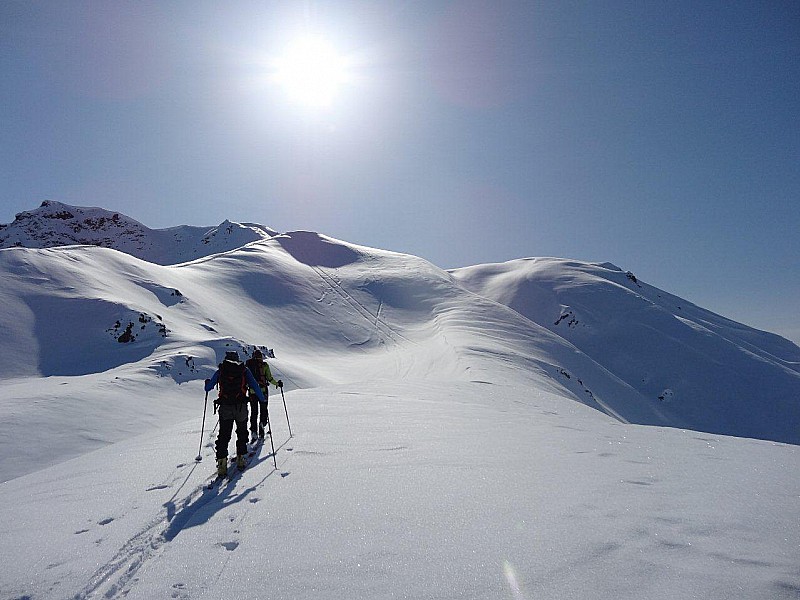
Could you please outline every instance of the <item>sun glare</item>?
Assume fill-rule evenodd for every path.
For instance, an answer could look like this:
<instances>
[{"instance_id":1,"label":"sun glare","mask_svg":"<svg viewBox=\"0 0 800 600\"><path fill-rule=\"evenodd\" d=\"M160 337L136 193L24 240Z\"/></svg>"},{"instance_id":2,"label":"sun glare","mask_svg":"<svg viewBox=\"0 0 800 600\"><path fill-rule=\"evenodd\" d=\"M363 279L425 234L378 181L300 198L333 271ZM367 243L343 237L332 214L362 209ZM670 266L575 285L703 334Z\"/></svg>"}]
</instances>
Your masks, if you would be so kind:
<instances>
[{"instance_id":1,"label":"sun glare","mask_svg":"<svg viewBox=\"0 0 800 600\"><path fill-rule=\"evenodd\" d=\"M275 63L274 81L283 87L293 101L312 107L326 107L332 103L343 84L349 80L347 61L324 38L313 36L306 36L295 41Z\"/></svg>"}]
</instances>

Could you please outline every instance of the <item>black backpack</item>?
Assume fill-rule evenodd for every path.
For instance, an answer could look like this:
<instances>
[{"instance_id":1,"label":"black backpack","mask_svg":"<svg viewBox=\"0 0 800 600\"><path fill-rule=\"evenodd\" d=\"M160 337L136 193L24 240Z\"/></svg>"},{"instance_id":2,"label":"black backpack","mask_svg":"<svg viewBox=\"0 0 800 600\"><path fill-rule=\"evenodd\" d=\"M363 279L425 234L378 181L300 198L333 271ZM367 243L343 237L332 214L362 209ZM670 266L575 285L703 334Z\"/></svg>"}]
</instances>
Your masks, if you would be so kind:
<instances>
[{"instance_id":1,"label":"black backpack","mask_svg":"<svg viewBox=\"0 0 800 600\"><path fill-rule=\"evenodd\" d=\"M251 358L247 360L246 365L253 375L260 387L264 388L267 384L263 366L263 360L255 358Z\"/></svg>"},{"instance_id":2,"label":"black backpack","mask_svg":"<svg viewBox=\"0 0 800 600\"><path fill-rule=\"evenodd\" d=\"M218 403L227 405L234 404L238 404L246 401L246 395L248 387L244 363L225 360L219 366L219 394Z\"/></svg>"}]
</instances>

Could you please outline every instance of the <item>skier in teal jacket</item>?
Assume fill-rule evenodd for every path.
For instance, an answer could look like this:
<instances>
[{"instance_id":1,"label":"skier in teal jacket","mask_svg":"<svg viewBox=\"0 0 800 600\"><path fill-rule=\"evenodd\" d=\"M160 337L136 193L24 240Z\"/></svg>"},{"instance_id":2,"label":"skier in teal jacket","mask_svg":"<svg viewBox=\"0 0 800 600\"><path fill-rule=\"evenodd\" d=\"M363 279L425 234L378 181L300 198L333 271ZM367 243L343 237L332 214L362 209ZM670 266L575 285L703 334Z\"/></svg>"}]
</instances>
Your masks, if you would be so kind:
<instances>
[{"instance_id":1,"label":"skier in teal jacket","mask_svg":"<svg viewBox=\"0 0 800 600\"><path fill-rule=\"evenodd\" d=\"M266 403L260 402L257 398L255 388L251 389L250 396L250 429L253 441L257 438L264 439L265 435L265 429L268 425L268 413L269 391L268 385L271 383L278 388L282 388L283 384L282 380L275 380L271 372L271 370L260 349L256 349L253 353L252 358L248 359L245 364L254 376L257 381L262 393L266 399Z\"/></svg>"}]
</instances>

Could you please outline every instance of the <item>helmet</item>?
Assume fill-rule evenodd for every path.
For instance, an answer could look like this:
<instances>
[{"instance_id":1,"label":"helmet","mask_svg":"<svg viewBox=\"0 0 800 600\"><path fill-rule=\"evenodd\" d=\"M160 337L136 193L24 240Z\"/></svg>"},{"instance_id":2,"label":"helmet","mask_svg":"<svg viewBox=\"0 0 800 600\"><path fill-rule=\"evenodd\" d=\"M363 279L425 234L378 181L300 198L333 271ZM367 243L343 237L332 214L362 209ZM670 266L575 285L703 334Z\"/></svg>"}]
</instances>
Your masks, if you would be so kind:
<instances>
[{"instance_id":1,"label":"helmet","mask_svg":"<svg viewBox=\"0 0 800 600\"><path fill-rule=\"evenodd\" d=\"M263 359L263 355L260 349L255 349L255 350L253 353L253 358L258 359Z\"/></svg>"},{"instance_id":2,"label":"helmet","mask_svg":"<svg viewBox=\"0 0 800 600\"><path fill-rule=\"evenodd\" d=\"M239 356L237 351L226 351L225 358L224 360L236 362L239 362L240 360Z\"/></svg>"}]
</instances>

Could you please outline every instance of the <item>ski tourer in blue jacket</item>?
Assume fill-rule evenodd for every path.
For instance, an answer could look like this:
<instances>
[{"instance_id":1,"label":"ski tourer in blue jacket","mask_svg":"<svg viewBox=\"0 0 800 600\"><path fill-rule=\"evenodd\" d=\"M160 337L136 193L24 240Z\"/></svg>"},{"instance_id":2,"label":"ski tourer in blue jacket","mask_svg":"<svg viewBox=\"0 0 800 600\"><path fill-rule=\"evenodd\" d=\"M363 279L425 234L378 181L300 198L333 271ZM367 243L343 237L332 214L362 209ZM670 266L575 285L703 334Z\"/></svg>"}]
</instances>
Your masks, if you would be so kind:
<instances>
[{"instance_id":1,"label":"ski tourer in blue jacket","mask_svg":"<svg viewBox=\"0 0 800 600\"><path fill-rule=\"evenodd\" d=\"M247 422L248 416L248 389L252 388L260 402L266 403L266 399L251 371L240 360L237 351L226 352L225 359L211 378L205 380L205 392L211 391L215 385L219 385L219 396L215 403L218 408L219 422L219 432L216 443L217 472L219 476L226 476L228 448L234 424L236 424L236 433L237 467L241 469L245 468L248 438Z\"/></svg>"},{"instance_id":2,"label":"ski tourer in blue jacket","mask_svg":"<svg viewBox=\"0 0 800 600\"><path fill-rule=\"evenodd\" d=\"M266 398L261 390L259 385L255 378L249 369L245 367L245 375L248 386L253 389L254 393L258 397L260 402L264 403L266 402ZM205 379L205 391L209 392L218 384L220 375L220 369L217 370L210 379Z\"/></svg>"}]
</instances>

